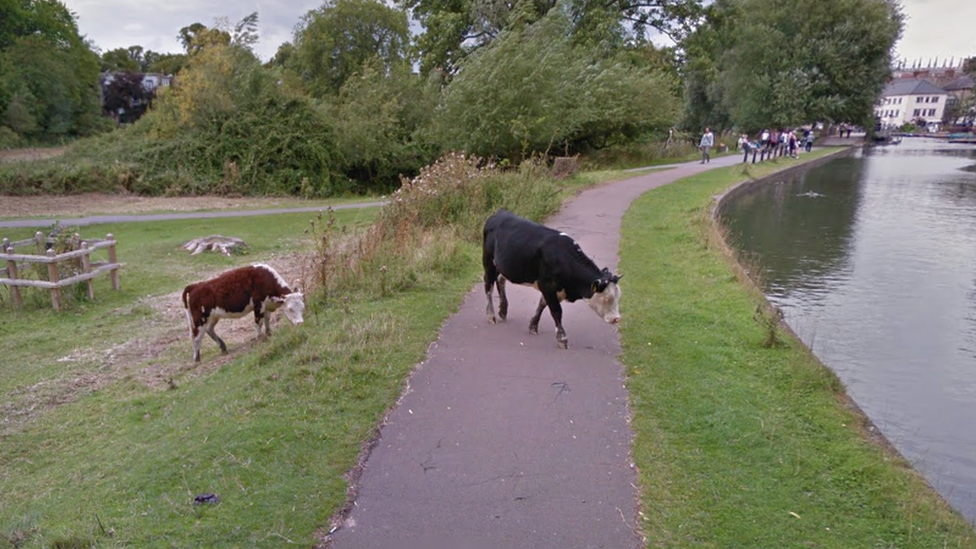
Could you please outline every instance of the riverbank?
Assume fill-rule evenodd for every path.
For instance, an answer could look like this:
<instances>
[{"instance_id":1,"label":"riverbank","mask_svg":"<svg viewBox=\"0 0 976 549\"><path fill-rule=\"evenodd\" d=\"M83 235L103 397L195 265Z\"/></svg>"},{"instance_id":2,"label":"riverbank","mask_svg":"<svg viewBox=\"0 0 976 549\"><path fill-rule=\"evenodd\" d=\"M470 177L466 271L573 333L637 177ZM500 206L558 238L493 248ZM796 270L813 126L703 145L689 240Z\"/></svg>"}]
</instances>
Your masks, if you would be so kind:
<instances>
[{"instance_id":1,"label":"riverbank","mask_svg":"<svg viewBox=\"0 0 976 549\"><path fill-rule=\"evenodd\" d=\"M730 167L691 177L650 192L634 202L624 219L620 269L626 281L621 339L636 438L632 448L642 491L642 530L650 547L976 547L972 526L950 508L913 468L879 439L864 415L850 405L842 384L797 339L762 313L763 296L736 272L742 272L726 251L721 230L714 225L711 214L714 198L742 180L757 180L796 163L789 158L767 164Z\"/></svg>"}]
</instances>

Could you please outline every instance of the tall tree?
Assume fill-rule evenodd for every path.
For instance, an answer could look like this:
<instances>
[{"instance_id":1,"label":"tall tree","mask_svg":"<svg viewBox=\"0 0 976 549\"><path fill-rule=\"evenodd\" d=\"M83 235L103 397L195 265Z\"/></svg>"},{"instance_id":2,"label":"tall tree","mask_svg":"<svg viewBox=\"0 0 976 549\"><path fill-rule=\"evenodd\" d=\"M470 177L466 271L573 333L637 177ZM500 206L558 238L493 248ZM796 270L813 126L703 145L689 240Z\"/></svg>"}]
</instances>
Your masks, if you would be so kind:
<instances>
[{"instance_id":1,"label":"tall tree","mask_svg":"<svg viewBox=\"0 0 976 549\"><path fill-rule=\"evenodd\" d=\"M183 46L186 54L191 55L199 52L208 46L217 45L228 45L231 41L230 33L216 28L210 28L196 21L195 23L181 28L177 37L180 42Z\"/></svg>"},{"instance_id":2,"label":"tall tree","mask_svg":"<svg viewBox=\"0 0 976 549\"><path fill-rule=\"evenodd\" d=\"M133 58L129 51L133 48L116 48L103 53L101 57L101 71L117 72L124 71L137 72L142 70L142 56ZM142 48L137 46L132 46L135 47Z\"/></svg>"},{"instance_id":3,"label":"tall tree","mask_svg":"<svg viewBox=\"0 0 976 549\"><path fill-rule=\"evenodd\" d=\"M20 0L0 0L0 51L12 44L15 38L22 33L21 31L24 25L24 19L25 15L21 5Z\"/></svg>"},{"instance_id":4,"label":"tall tree","mask_svg":"<svg viewBox=\"0 0 976 549\"><path fill-rule=\"evenodd\" d=\"M379 56L387 70L406 61L409 38L408 18L404 11L392 8L376 0L329 0L319 8L308 12L295 30L294 51L290 56L291 68L301 76L311 94L318 97L336 94L348 78L361 70L364 63L375 56Z\"/></svg>"},{"instance_id":5,"label":"tall tree","mask_svg":"<svg viewBox=\"0 0 976 549\"><path fill-rule=\"evenodd\" d=\"M186 54L160 53L149 50L145 53L143 62L144 64L142 68L143 72L153 72L172 75L177 74L186 63Z\"/></svg>"},{"instance_id":6,"label":"tall tree","mask_svg":"<svg viewBox=\"0 0 976 549\"><path fill-rule=\"evenodd\" d=\"M684 128L696 132L707 126L723 128L728 126L730 117L726 106L723 102L719 63L724 49L734 41L736 21L741 17L739 10L741 3L734 0L717 0L705 10L707 24L702 25L681 42L685 61L681 66L681 72L684 85L685 109L683 123Z\"/></svg>"},{"instance_id":7,"label":"tall tree","mask_svg":"<svg viewBox=\"0 0 976 549\"><path fill-rule=\"evenodd\" d=\"M711 87L705 95L713 103L718 102L736 126L748 131L770 126L792 126L815 121L845 121L872 127L873 106L890 74L892 50L901 33L903 17L897 0L826 0L786 4L772 0L731 0L719 3L702 33L713 32L717 38L712 48L704 48L699 52L689 48L689 53L701 54L693 62L712 67ZM700 94L688 97L695 101Z\"/></svg>"},{"instance_id":8,"label":"tall tree","mask_svg":"<svg viewBox=\"0 0 976 549\"><path fill-rule=\"evenodd\" d=\"M437 154L431 151L433 145L422 131L435 111L440 93L440 84L424 82L406 63L387 71L381 59L375 57L365 63L361 71L346 80L338 96L334 100L333 118L336 125L337 146L349 176L384 190L397 183L399 174L414 174Z\"/></svg>"},{"instance_id":9,"label":"tall tree","mask_svg":"<svg viewBox=\"0 0 976 549\"><path fill-rule=\"evenodd\" d=\"M411 12L425 29L416 41L421 54L421 72L426 74L432 70L441 70L453 74L462 59L493 41L512 21L510 17L516 9L531 13L536 20L544 16L559 4L571 15L574 34L581 34L583 41L596 42L614 41L625 37L631 40L644 41L653 33L662 33L680 40L697 23L701 12L701 0L564 0L561 4L554 0L398 0L398 4Z\"/></svg>"},{"instance_id":10,"label":"tall tree","mask_svg":"<svg viewBox=\"0 0 976 549\"><path fill-rule=\"evenodd\" d=\"M18 128L30 137L46 138L91 133L101 128L98 89L99 58L79 34L74 16L59 0L27 0L17 3L0 0L0 9L3 13L0 24L0 124Z\"/></svg>"},{"instance_id":11,"label":"tall tree","mask_svg":"<svg viewBox=\"0 0 976 549\"><path fill-rule=\"evenodd\" d=\"M444 149L461 149L485 156L502 156L517 160L532 153L556 150L571 153L630 139L671 126L675 122L677 102L671 91L672 82L664 74L636 65L626 57L607 58L597 51L586 49L574 43L570 18L557 8L533 24L516 23L503 32L492 44L466 59L446 90L442 106L437 115L439 134Z\"/></svg>"}]
</instances>

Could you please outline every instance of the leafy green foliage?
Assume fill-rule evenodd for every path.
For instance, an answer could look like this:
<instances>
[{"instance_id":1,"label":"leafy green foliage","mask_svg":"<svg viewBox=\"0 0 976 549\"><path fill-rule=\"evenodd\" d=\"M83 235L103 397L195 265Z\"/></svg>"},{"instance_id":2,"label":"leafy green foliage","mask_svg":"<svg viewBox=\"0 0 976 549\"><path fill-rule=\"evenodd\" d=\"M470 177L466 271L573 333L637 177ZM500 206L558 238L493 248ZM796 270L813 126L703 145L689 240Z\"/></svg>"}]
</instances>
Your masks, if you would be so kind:
<instances>
[{"instance_id":1,"label":"leafy green foliage","mask_svg":"<svg viewBox=\"0 0 976 549\"><path fill-rule=\"evenodd\" d=\"M386 190L397 181L400 174L415 174L434 155L422 132L436 107L439 89L430 85L411 72L407 65L402 64L386 70L381 59L375 56L363 65L361 73L354 74L346 80L334 104L337 148L346 165L347 174L374 190Z\"/></svg>"},{"instance_id":2,"label":"leafy green foliage","mask_svg":"<svg viewBox=\"0 0 976 549\"><path fill-rule=\"evenodd\" d=\"M516 159L553 149L569 153L607 145L617 139L627 139L669 126L675 116L676 104L666 76L632 64L621 58L599 58L591 51L573 44L568 20L561 12L553 11L537 23L506 31L489 47L468 58L445 92L442 109L438 116L438 135L443 148L465 150L481 155L496 155Z\"/></svg>"},{"instance_id":3,"label":"leafy green foliage","mask_svg":"<svg viewBox=\"0 0 976 549\"><path fill-rule=\"evenodd\" d=\"M100 118L97 85L99 58L80 37L73 14L58 0L34 0L26 2L5 2L0 5L0 118L0 127L32 140L46 140L96 133L107 126Z\"/></svg>"},{"instance_id":4,"label":"leafy green foliage","mask_svg":"<svg viewBox=\"0 0 976 549\"><path fill-rule=\"evenodd\" d=\"M569 14L578 43L594 46L618 48L630 41L643 43L650 32L654 31L677 38L684 36L700 17L701 2L697 0L614 0L609 2L588 0L577 0L561 3L550 0L530 0L506 3L487 0L399 0L398 4L409 10L425 29L417 39L417 46L421 53L421 72L443 71L451 75L455 74L466 57L488 46L506 30L524 23L542 19L558 6Z\"/></svg>"},{"instance_id":5,"label":"leafy green foliage","mask_svg":"<svg viewBox=\"0 0 976 549\"><path fill-rule=\"evenodd\" d=\"M157 99L156 108L132 127L94 140L78 143L67 156L26 166L0 167L0 191L18 194L49 192L69 193L96 190L112 192L121 189L142 194L220 194L326 196L349 190L344 178L335 175L339 164L331 122L306 98L278 87L274 73L263 69L252 53L242 47L212 45L191 56L190 64L181 74L180 85Z\"/></svg>"},{"instance_id":6,"label":"leafy green foliage","mask_svg":"<svg viewBox=\"0 0 976 549\"><path fill-rule=\"evenodd\" d=\"M290 53L287 66L300 75L309 93L317 98L337 93L348 78L360 71L364 63L375 57L381 59L385 68L389 70L407 61L407 47L409 43L409 32L406 12L389 7L376 0L329 0L317 9L309 11L295 30L294 51Z\"/></svg>"},{"instance_id":7,"label":"leafy green foliage","mask_svg":"<svg viewBox=\"0 0 976 549\"><path fill-rule=\"evenodd\" d=\"M898 4L891 0L837 0L789 5L768 0L743 0L716 3L709 12L708 22L688 40L690 60L687 126L720 125L727 121L750 132L765 127L790 127L815 121L844 121L870 126L874 104L890 73L891 51L901 32L902 16Z\"/></svg>"},{"instance_id":8,"label":"leafy green foliage","mask_svg":"<svg viewBox=\"0 0 976 549\"><path fill-rule=\"evenodd\" d=\"M153 52L151 50L146 52L144 59L144 71L160 73L170 75L174 75L178 73L186 63L186 57L184 54L162 53Z\"/></svg>"},{"instance_id":9,"label":"leafy green foliage","mask_svg":"<svg viewBox=\"0 0 976 549\"><path fill-rule=\"evenodd\" d=\"M144 68L141 65L142 56L140 46L133 46L129 48L118 48L104 52L101 57L101 70L112 72L138 72ZM134 55L136 48L138 48L138 55Z\"/></svg>"}]
</instances>

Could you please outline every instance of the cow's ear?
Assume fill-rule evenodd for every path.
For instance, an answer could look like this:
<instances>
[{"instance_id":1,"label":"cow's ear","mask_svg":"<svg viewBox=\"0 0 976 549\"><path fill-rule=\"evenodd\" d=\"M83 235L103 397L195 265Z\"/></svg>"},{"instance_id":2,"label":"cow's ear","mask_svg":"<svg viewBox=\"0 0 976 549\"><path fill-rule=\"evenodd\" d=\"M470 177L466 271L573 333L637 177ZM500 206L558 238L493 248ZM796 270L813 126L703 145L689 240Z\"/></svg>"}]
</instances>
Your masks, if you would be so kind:
<instances>
[{"instance_id":1,"label":"cow's ear","mask_svg":"<svg viewBox=\"0 0 976 549\"><path fill-rule=\"evenodd\" d=\"M285 302L285 298L283 297L278 296L274 296L272 297L271 298L272 302L279 303L279 304Z\"/></svg>"},{"instance_id":2,"label":"cow's ear","mask_svg":"<svg viewBox=\"0 0 976 549\"><path fill-rule=\"evenodd\" d=\"M591 285L591 292L593 293L597 293L598 291L598 284L597 282L593 282Z\"/></svg>"},{"instance_id":3,"label":"cow's ear","mask_svg":"<svg viewBox=\"0 0 976 549\"><path fill-rule=\"evenodd\" d=\"M623 276L624 275L613 275L610 280L610 281L614 283L618 283L619 281Z\"/></svg>"}]
</instances>

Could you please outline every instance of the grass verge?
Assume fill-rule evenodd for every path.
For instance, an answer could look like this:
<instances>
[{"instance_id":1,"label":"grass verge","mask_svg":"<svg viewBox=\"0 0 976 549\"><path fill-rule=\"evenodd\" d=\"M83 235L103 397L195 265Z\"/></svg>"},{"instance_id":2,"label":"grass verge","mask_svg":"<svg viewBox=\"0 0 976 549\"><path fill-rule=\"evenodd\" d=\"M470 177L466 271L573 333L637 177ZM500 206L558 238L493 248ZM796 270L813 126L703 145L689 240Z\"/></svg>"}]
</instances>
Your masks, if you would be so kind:
<instances>
[{"instance_id":1,"label":"grass verge","mask_svg":"<svg viewBox=\"0 0 976 549\"><path fill-rule=\"evenodd\" d=\"M849 403L839 380L788 333L781 334L779 345L764 345L770 328L754 318L762 297L739 278L708 213L714 197L734 183L750 177L760 177L794 162L788 159L768 163L713 170L646 193L632 204L623 221L620 270L627 274L626 322L620 327L636 436L632 451L641 475L643 530L649 547L729 548L976 547L973 527L952 510L903 459L869 437L867 420Z\"/></svg>"}]
</instances>

